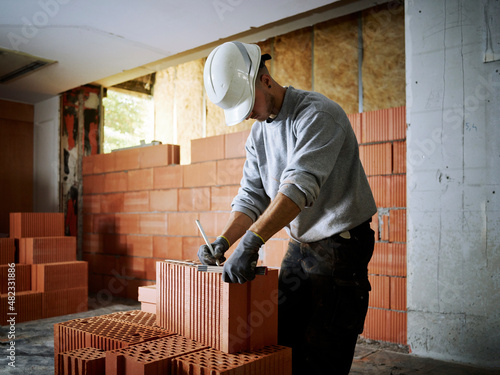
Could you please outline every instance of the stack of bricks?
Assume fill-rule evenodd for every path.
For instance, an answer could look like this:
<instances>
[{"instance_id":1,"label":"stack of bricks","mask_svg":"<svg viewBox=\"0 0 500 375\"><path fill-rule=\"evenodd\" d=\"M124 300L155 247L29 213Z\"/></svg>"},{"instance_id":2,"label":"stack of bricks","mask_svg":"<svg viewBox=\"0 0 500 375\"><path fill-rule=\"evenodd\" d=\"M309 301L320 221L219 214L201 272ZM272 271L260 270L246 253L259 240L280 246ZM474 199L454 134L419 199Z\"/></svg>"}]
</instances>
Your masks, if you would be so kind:
<instances>
[{"instance_id":1,"label":"stack of bricks","mask_svg":"<svg viewBox=\"0 0 500 375\"><path fill-rule=\"evenodd\" d=\"M64 215L60 213L10 213L10 239L0 239L1 260L8 263L0 265L1 275L1 293L0 300L2 325L7 325L7 319L14 316L17 323L44 318L69 314L87 310L88 290L87 282L88 278L87 262L76 260L76 237L64 237ZM7 259L5 254L9 254Z\"/></svg>"},{"instance_id":2,"label":"stack of bricks","mask_svg":"<svg viewBox=\"0 0 500 375\"><path fill-rule=\"evenodd\" d=\"M363 334L365 338L395 343L403 345L407 345L406 280L406 107L399 107L363 113L349 116L360 145L360 157L374 195L378 210L371 224L376 236L374 254L369 265L369 279L372 286L368 313Z\"/></svg>"},{"instance_id":3,"label":"stack of bricks","mask_svg":"<svg viewBox=\"0 0 500 375\"><path fill-rule=\"evenodd\" d=\"M54 324L55 374L62 375L87 373L112 375L143 374L170 374L174 375L195 374L219 375L226 374L291 375L291 349L277 345L277 289L278 271L270 269L266 275L257 275L256 279L243 285L222 283L221 273L201 272L193 265L170 262L157 262L157 287L140 287L139 295L145 300L150 300L151 291L157 291L155 305L159 314L142 311L120 312L102 316L75 320Z\"/></svg>"},{"instance_id":4,"label":"stack of bricks","mask_svg":"<svg viewBox=\"0 0 500 375\"><path fill-rule=\"evenodd\" d=\"M224 352L233 353L245 350L255 350L265 346L277 344L278 302L278 270L269 268L266 275L257 275L253 281L242 284L223 283L221 273L211 272L199 272L195 266L164 261L157 263L157 282L156 286L157 296L157 324L165 328Z\"/></svg>"}]
</instances>

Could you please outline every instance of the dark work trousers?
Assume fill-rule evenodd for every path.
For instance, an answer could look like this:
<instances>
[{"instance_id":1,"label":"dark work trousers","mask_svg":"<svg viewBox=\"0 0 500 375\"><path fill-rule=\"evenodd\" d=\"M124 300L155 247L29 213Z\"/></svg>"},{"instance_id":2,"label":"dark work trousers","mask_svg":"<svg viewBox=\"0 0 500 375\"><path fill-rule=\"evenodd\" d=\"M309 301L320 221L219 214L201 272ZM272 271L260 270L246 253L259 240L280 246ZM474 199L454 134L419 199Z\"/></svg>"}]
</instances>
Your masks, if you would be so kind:
<instances>
[{"instance_id":1,"label":"dark work trousers","mask_svg":"<svg viewBox=\"0 0 500 375\"><path fill-rule=\"evenodd\" d=\"M336 235L314 243L300 243L290 240L287 252L282 261L279 279L279 310L278 330L279 344L292 348L293 375L305 375L348 374L351 367L358 334L362 332L368 305L370 286L367 275L367 266L374 250L374 233L368 221L342 235Z\"/></svg>"}]
</instances>

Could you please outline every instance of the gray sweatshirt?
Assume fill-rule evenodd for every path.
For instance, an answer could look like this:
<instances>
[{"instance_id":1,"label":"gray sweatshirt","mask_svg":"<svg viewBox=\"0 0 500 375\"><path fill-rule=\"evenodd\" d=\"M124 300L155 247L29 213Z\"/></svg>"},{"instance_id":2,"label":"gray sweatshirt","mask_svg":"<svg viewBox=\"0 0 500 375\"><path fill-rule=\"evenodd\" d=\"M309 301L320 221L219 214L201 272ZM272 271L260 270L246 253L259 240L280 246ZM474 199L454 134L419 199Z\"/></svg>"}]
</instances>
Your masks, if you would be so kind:
<instances>
[{"instance_id":1,"label":"gray sweatshirt","mask_svg":"<svg viewBox=\"0 0 500 375\"><path fill-rule=\"evenodd\" d=\"M274 120L254 123L246 143L246 157L240 189L232 204L232 210L245 213L256 221L279 191L299 206L301 213L285 227L289 235L298 242L314 242L355 227L373 216L377 211L373 196L360 160L357 140L347 116L340 106L319 93L303 91L288 87L279 114Z\"/></svg>"}]
</instances>

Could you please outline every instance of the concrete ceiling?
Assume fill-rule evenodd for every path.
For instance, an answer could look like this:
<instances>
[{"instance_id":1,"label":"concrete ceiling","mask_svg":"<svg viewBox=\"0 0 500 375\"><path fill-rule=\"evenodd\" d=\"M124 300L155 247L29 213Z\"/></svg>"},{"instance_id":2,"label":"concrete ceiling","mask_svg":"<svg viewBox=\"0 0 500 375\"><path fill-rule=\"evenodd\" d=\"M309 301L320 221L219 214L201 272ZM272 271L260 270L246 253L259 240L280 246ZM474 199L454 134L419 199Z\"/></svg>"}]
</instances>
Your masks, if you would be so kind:
<instances>
[{"instance_id":1,"label":"concrete ceiling","mask_svg":"<svg viewBox=\"0 0 500 375\"><path fill-rule=\"evenodd\" d=\"M147 74L187 58L203 57L222 40L237 39L247 41L257 41L289 29L303 27L318 21L358 10L385 1L350 0L152 0L3 0L0 4L0 47L57 62L15 80L0 85L0 98L34 104L80 85L96 82L108 86Z\"/></svg>"}]
</instances>

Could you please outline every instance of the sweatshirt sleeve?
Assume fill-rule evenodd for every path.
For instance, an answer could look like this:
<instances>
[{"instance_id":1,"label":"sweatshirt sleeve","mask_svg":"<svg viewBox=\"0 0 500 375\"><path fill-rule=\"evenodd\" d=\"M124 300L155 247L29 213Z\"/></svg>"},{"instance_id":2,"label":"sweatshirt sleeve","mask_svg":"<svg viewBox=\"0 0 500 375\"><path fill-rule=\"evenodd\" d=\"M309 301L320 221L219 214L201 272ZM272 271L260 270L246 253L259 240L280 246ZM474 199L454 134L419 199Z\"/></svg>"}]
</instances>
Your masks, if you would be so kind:
<instances>
[{"instance_id":1,"label":"sweatshirt sleeve","mask_svg":"<svg viewBox=\"0 0 500 375\"><path fill-rule=\"evenodd\" d=\"M336 121L330 113L318 111L311 115L298 120L294 128L296 135L296 141L291 158L282 174L279 191L291 199L302 209L313 205L319 194L322 186L329 177L336 162L340 151L345 140L346 136L343 126Z\"/></svg>"},{"instance_id":2,"label":"sweatshirt sleeve","mask_svg":"<svg viewBox=\"0 0 500 375\"><path fill-rule=\"evenodd\" d=\"M233 199L232 206L232 211L238 211L246 214L255 222L268 206L270 202L270 198L265 192L257 161L256 152L253 141L252 136L249 136L246 143L246 159L243 170L243 176L237 196Z\"/></svg>"}]
</instances>

